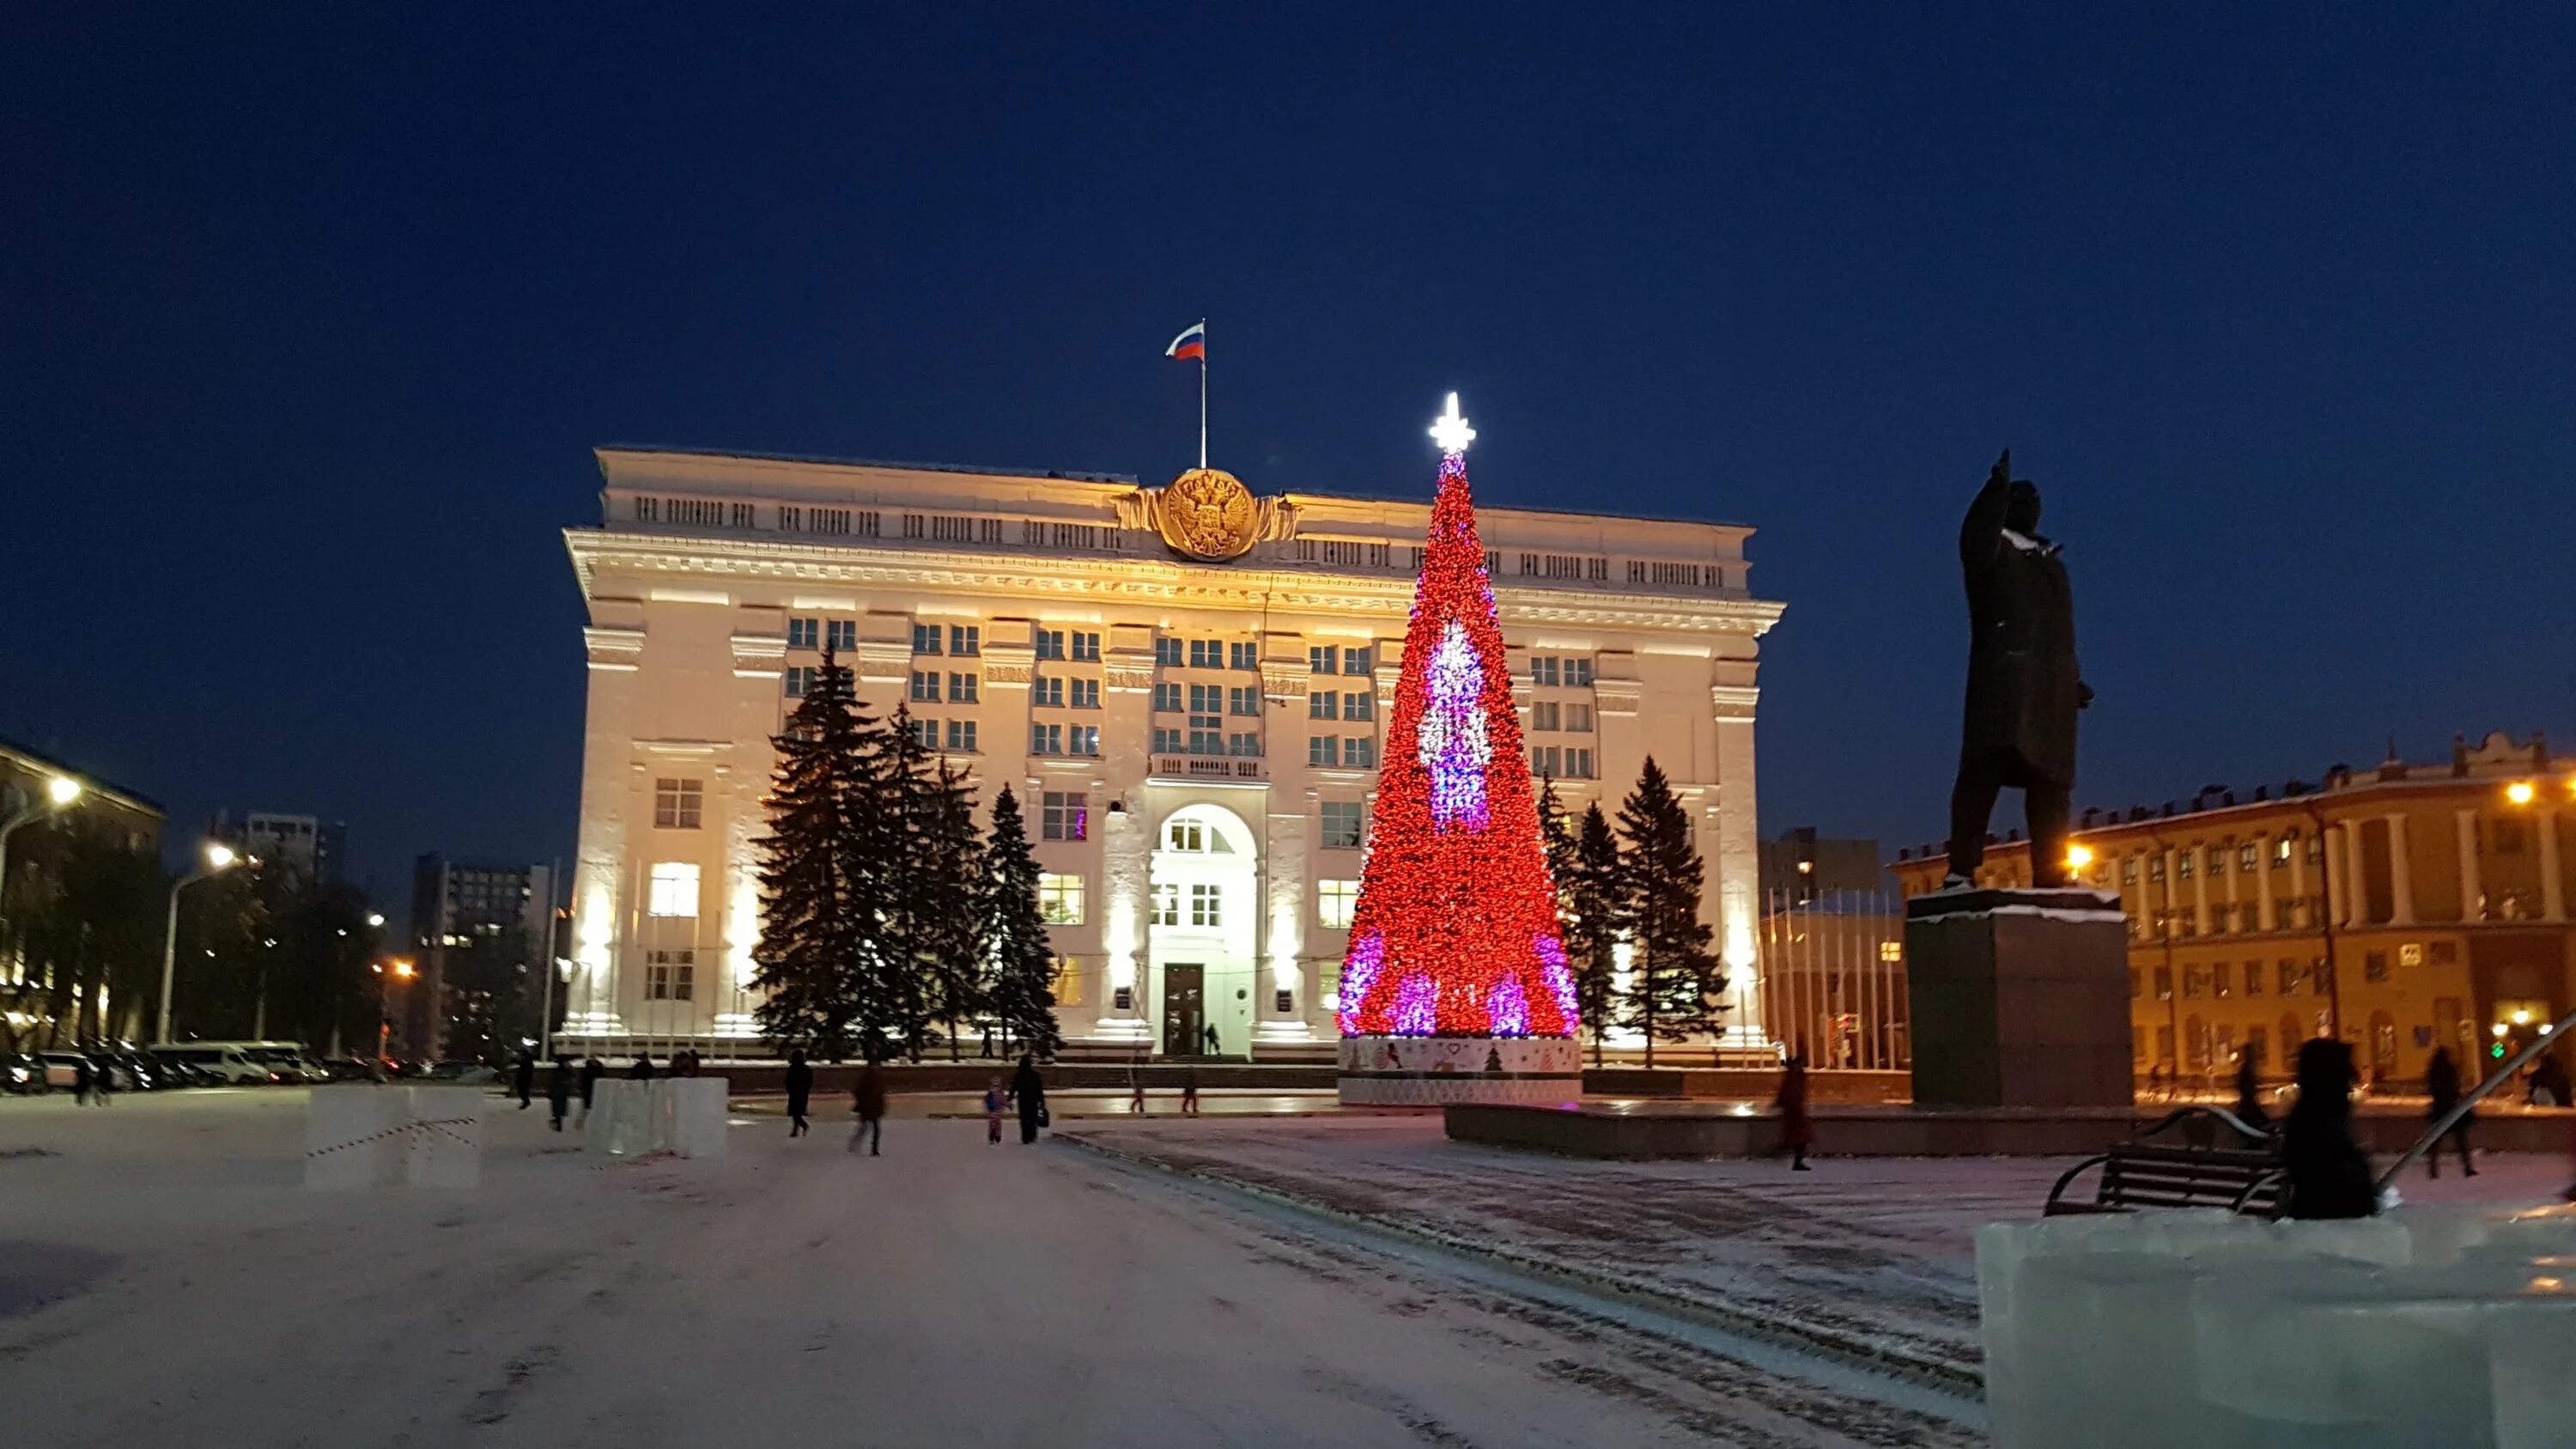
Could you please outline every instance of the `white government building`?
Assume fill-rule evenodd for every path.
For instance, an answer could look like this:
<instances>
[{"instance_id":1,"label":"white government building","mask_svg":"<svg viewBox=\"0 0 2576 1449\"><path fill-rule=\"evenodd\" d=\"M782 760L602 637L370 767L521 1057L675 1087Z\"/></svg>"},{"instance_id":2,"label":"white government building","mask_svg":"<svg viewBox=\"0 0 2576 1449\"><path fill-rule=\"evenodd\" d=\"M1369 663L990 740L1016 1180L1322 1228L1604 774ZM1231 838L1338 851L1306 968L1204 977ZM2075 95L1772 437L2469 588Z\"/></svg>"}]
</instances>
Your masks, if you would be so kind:
<instances>
[{"instance_id":1,"label":"white government building","mask_svg":"<svg viewBox=\"0 0 2576 1449\"><path fill-rule=\"evenodd\" d=\"M755 856L776 731L828 644L856 670L862 704L879 714L905 699L920 727L989 794L1007 782L1024 802L1060 958L1060 1020L1070 1042L1143 1043L1162 1053L1279 1051L1335 1039L1334 1000L1430 498L1404 502L1306 493L1257 498L1227 474L1197 469L1158 489L1128 479L605 447L602 525L564 535L587 605L588 696L565 1044L576 1048L738 1051L755 1034L752 954L760 926ZM1576 814L1596 797L1614 809L1651 753L1694 814L1709 880L1703 908L1734 974L1732 1031L1758 1037L1751 1009L1757 891L1754 730L1758 641L1783 608L1751 593L1742 526L1484 506L1478 516L1532 756Z\"/></svg>"}]
</instances>

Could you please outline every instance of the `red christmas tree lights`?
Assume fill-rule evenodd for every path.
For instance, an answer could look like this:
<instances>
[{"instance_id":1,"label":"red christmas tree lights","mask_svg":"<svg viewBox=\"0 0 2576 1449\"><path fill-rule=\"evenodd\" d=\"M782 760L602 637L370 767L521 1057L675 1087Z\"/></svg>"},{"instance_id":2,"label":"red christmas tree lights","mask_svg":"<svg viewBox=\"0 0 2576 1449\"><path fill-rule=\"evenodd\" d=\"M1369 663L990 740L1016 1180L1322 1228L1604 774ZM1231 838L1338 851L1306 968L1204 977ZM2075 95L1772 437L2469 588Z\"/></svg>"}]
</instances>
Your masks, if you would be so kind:
<instances>
[{"instance_id":1,"label":"red christmas tree lights","mask_svg":"<svg viewBox=\"0 0 2576 1449\"><path fill-rule=\"evenodd\" d=\"M1342 977L1339 1022L1343 1035L1572 1036L1578 1017L1496 610L1476 528L1463 454L1472 436L1453 396L1432 434L1443 450L1436 498L1388 733L1370 846Z\"/></svg>"}]
</instances>

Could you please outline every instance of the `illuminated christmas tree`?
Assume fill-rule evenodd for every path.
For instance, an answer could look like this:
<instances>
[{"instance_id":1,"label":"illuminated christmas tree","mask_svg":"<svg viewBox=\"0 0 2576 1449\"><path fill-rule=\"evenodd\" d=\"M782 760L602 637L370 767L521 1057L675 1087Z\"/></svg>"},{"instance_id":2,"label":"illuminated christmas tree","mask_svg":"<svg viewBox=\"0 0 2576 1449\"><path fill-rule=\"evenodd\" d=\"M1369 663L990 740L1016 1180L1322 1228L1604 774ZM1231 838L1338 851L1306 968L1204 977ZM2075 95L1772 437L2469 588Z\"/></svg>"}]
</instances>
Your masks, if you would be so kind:
<instances>
[{"instance_id":1,"label":"illuminated christmas tree","mask_svg":"<svg viewBox=\"0 0 2576 1449\"><path fill-rule=\"evenodd\" d=\"M1463 451L1474 436L1452 396L1431 431L1444 456L1387 737L1371 840L1341 981L1339 1008L1346 1074L1355 1066L1408 1075L1453 1071L1530 1076L1540 1057L1511 1039L1572 1038L1578 1015L1502 640L1469 492ZM1495 1050L1413 1049L1410 1058L1403 1038L1493 1038ZM1543 1054L1551 1076L1560 1056L1573 1062L1571 1042ZM1353 1051L1354 1039L1374 1039L1374 1056Z\"/></svg>"}]
</instances>

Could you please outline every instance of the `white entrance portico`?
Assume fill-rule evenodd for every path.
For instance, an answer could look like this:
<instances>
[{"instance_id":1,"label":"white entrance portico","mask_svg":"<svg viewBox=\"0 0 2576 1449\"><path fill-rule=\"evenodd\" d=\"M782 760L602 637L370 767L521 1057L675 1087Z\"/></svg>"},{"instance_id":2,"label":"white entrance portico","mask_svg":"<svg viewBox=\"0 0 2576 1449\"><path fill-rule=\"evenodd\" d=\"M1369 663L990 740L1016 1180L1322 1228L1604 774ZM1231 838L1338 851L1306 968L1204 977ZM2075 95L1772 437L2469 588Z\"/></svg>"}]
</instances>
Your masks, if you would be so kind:
<instances>
[{"instance_id":1,"label":"white entrance portico","mask_svg":"<svg viewBox=\"0 0 2576 1449\"><path fill-rule=\"evenodd\" d=\"M1256 832L1230 808L1195 802L1170 812L1159 827L1149 872L1147 978L1139 1008L1149 1017L1154 1048L1163 1055L1242 1054L1249 1052L1255 1003L1260 852ZM1215 1045L1211 1048L1205 1034L1212 1028Z\"/></svg>"}]
</instances>

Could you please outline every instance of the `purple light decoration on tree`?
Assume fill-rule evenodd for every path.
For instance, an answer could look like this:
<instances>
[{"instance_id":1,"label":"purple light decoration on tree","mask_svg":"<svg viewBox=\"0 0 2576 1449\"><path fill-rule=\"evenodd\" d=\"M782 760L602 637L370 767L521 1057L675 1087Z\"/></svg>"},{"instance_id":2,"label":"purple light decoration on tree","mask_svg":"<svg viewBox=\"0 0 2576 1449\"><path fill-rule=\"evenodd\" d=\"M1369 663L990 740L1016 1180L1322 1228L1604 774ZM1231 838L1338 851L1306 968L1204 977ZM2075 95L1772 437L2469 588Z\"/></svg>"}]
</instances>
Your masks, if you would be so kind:
<instances>
[{"instance_id":1,"label":"purple light decoration on tree","mask_svg":"<svg viewBox=\"0 0 2576 1449\"><path fill-rule=\"evenodd\" d=\"M1383 962L1384 942L1382 936L1370 934L1354 942L1346 961L1339 989L1337 1014L1342 1032L1347 1035L1355 1032L1358 1008L1374 984Z\"/></svg>"},{"instance_id":2,"label":"purple light decoration on tree","mask_svg":"<svg viewBox=\"0 0 2576 1449\"><path fill-rule=\"evenodd\" d=\"M1495 987L1488 999L1488 1004L1493 1034L1500 1036L1524 1036L1528 1034L1529 1016L1528 1002L1518 978L1505 977Z\"/></svg>"},{"instance_id":3,"label":"purple light decoration on tree","mask_svg":"<svg viewBox=\"0 0 2576 1449\"><path fill-rule=\"evenodd\" d=\"M1482 831L1490 821L1484 780L1493 755L1481 699L1484 683L1482 665L1462 623L1451 620L1426 671L1427 699L1419 730L1419 757L1430 773L1430 807L1435 830L1461 825L1472 831Z\"/></svg>"},{"instance_id":4,"label":"purple light decoration on tree","mask_svg":"<svg viewBox=\"0 0 2576 1449\"><path fill-rule=\"evenodd\" d=\"M1566 1020L1573 1021L1577 1015L1576 993L1568 962L1560 938L1543 934L1535 939L1534 950L1540 961L1541 977L1558 1004Z\"/></svg>"},{"instance_id":5,"label":"purple light decoration on tree","mask_svg":"<svg viewBox=\"0 0 2576 1449\"><path fill-rule=\"evenodd\" d=\"M1392 1013L1395 1035L1433 1035L1437 1025L1437 987L1429 977L1417 974L1403 979L1398 987Z\"/></svg>"}]
</instances>

